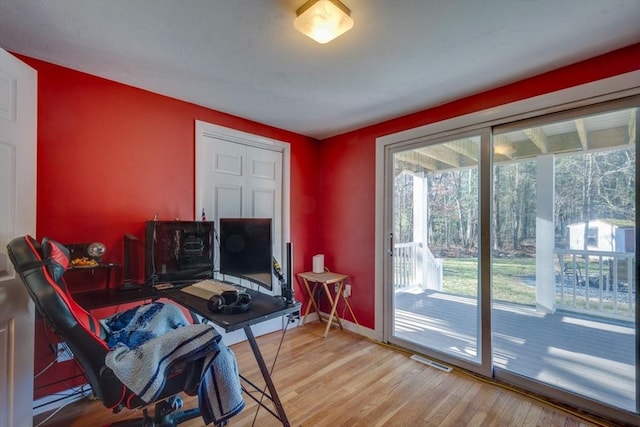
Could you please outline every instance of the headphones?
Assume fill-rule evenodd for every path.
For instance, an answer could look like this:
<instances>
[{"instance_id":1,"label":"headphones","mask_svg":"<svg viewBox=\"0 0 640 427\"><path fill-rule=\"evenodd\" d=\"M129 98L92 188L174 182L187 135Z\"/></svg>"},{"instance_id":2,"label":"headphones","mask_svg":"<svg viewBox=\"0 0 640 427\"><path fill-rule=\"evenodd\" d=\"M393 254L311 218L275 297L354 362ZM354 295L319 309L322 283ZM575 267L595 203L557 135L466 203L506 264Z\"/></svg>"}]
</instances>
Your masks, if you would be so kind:
<instances>
[{"instance_id":1,"label":"headphones","mask_svg":"<svg viewBox=\"0 0 640 427\"><path fill-rule=\"evenodd\" d=\"M247 292L229 291L225 291L220 295L214 295L208 300L207 305L208 308L211 312L227 314L236 314L243 313L249 310L251 300L251 296Z\"/></svg>"}]
</instances>

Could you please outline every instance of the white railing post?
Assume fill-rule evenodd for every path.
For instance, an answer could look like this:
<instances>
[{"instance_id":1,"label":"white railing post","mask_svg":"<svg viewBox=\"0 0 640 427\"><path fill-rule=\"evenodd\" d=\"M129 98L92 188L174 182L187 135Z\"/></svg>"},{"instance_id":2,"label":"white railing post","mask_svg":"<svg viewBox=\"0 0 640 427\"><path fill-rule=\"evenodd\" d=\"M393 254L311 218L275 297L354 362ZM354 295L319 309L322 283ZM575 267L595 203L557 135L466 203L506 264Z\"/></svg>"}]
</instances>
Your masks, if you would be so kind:
<instances>
[{"instance_id":1,"label":"white railing post","mask_svg":"<svg viewBox=\"0 0 640 427\"><path fill-rule=\"evenodd\" d=\"M558 282L556 284L556 293L559 297L559 306L565 310L578 311L595 311L604 316L625 319L633 319L636 309L635 305L636 279L633 274L633 268L635 260L635 253L592 251L554 249L559 262ZM592 299L597 299L597 304L593 308L591 304Z\"/></svg>"},{"instance_id":2,"label":"white railing post","mask_svg":"<svg viewBox=\"0 0 640 427\"><path fill-rule=\"evenodd\" d=\"M427 246L421 243L415 242L401 243L394 245L393 264L394 272L393 279L395 288L414 286L419 286L424 289L442 290L443 276L442 260L435 258Z\"/></svg>"}]
</instances>

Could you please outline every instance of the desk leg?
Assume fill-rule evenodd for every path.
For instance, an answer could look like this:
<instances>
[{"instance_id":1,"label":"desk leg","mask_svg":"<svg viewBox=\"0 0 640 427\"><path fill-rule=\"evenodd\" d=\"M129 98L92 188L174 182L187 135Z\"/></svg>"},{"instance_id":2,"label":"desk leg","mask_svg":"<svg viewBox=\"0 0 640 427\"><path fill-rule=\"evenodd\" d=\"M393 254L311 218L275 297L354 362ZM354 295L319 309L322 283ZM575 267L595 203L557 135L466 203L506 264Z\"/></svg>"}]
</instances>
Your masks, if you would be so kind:
<instances>
[{"instance_id":1,"label":"desk leg","mask_svg":"<svg viewBox=\"0 0 640 427\"><path fill-rule=\"evenodd\" d=\"M268 369L261 354L256 340L253 334L250 326L245 326L244 330L251 348L271 396L280 420L285 427L289 427L290 425L283 407L280 400Z\"/></svg>"}]
</instances>

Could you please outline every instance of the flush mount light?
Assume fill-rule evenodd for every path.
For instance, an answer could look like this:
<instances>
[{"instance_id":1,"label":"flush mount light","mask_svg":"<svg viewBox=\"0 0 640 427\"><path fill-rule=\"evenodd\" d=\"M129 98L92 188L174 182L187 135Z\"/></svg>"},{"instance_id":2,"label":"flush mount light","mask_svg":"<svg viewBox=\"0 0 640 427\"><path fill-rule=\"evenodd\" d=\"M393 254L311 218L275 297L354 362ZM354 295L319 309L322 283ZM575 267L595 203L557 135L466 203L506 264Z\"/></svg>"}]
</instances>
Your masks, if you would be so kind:
<instances>
[{"instance_id":1,"label":"flush mount light","mask_svg":"<svg viewBox=\"0 0 640 427\"><path fill-rule=\"evenodd\" d=\"M297 17L294 21L294 27L301 32L321 44L325 44L344 33L353 27L353 20L350 16L350 10L340 0L310 0L305 3L296 11Z\"/></svg>"}]
</instances>

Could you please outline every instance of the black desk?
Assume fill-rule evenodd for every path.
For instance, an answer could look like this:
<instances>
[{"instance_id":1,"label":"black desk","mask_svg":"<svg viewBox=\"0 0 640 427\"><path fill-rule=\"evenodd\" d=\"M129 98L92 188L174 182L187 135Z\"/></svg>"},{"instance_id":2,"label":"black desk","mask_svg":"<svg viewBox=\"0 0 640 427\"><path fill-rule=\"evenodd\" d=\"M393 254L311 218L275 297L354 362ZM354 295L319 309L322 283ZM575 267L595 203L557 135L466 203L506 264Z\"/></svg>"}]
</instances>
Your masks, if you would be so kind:
<instances>
[{"instance_id":1,"label":"black desk","mask_svg":"<svg viewBox=\"0 0 640 427\"><path fill-rule=\"evenodd\" d=\"M286 305L283 299L260 293L254 290L247 290L252 298L249 310L245 313L231 314L214 313L208 310L206 300L176 289L171 289L157 292L162 296L168 298L219 326L227 332L243 329L270 394L269 398L274 402L277 415L250 394L247 394L281 421L284 427L290 425L270 375L250 326L269 320L300 311L301 304L297 303L290 305Z\"/></svg>"},{"instance_id":2,"label":"black desk","mask_svg":"<svg viewBox=\"0 0 640 427\"><path fill-rule=\"evenodd\" d=\"M251 298L250 309L244 313L232 314L214 313L208 310L207 305L207 300L179 290L180 289L169 289L164 291L159 292L162 296L170 299L207 319L219 326L224 328L225 332L230 332L265 321L284 316L284 315L298 311L301 308L299 303L289 306L286 305L283 299L260 293L256 290L246 289L245 291L250 294Z\"/></svg>"},{"instance_id":3,"label":"black desk","mask_svg":"<svg viewBox=\"0 0 640 427\"><path fill-rule=\"evenodd\" d=\"M247 395L254 400L282 422L283 426L290 426L268 369L260 351L256 340L251 328L252 325L300 311L301 303L286 305L283 299L260 293L254 290L247 290L252 298L249 310L244 313L234 314L212 313L207 309L207 300L181 291L175 288L163 290L158 290L152 287L142 287L135 290L120 291L116 289L108 289L83 292L74 292L73 297L78 304L88 310L140 301L167 298L219 326L227 332L243 329L270 394L266 395L275 405L276 413L255 398L251 393ZM255 389L260 390L249 381L244 378Z\"/></svg>"},{"instance_id":4,"label":"black desk","mask_svg":"<svg viewBox=\"0 0 640 427\"><path fill-rule=\"evenodd\" d=\"M91 272L92 282L93 282L96 270L106 270L105 285L105 289L110 289L111 275L113 269L119 267L119 264L113 263L100 263L90 266L75 266L71 265L66 272L72 272L76 273L83 272Z\"/></svg>"},{"instance_id":5,"label":"black desk","mask_svg":"<svg viewBox=\"0 0 640 427\"><path fill-rule=\"evenodd\" d=\"M91 310L106 307L146 300L157 299L162 296L158 291L150 287L141 287L138 289L122 291L113 288L87 291L80 291L72 292L73 299L82 307L87 310Z\"/></svg>"}]
</instances>

